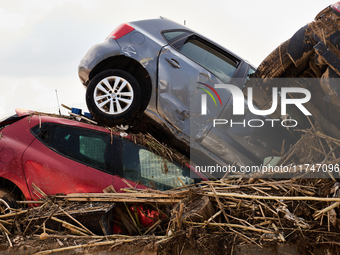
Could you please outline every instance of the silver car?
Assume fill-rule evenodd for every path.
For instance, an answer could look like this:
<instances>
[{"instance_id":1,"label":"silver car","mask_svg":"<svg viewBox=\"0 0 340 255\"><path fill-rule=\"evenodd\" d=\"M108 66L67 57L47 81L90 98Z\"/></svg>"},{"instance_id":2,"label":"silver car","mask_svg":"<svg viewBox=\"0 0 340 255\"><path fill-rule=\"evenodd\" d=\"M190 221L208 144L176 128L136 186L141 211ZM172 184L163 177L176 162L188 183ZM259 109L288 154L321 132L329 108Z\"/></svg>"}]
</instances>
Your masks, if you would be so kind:
<instances>
[{"instance_id":1,"label":"silver car","mask_svg":"<svg viewBox=\"0 0 340 255\"><path fill-rule=\"evenodd\" d=\"M272 150L280 151L283 139L287 139L287 132L283 127L271 128L252 128L248 126L233 126L223 125L213 128L213 118L229 119L233 116L231 111L233 102L230 91L224 89L217 92L214 88L215 84L233 84L241 90L250 74L254 73L255 68L243 59L226 49L184 26L164 18L125 23L119 26L103 42L93 46L79 63L79 76L82 83L86 88L86 100L89 111L96 120L109 126L125 123L136 123L143 114L158 124L177 141L188 145L214 161L223 164L228 164L236 162L240 165L258 165L262 163L263 158L273 154ZM209 95L207 102L208 113L204 114L201 110L201 102L203 94ZM244 117L245 121L254 117L259 118L248 112ZM268 118L261 115L262 119Z\"/></svg>"}]
</instances>

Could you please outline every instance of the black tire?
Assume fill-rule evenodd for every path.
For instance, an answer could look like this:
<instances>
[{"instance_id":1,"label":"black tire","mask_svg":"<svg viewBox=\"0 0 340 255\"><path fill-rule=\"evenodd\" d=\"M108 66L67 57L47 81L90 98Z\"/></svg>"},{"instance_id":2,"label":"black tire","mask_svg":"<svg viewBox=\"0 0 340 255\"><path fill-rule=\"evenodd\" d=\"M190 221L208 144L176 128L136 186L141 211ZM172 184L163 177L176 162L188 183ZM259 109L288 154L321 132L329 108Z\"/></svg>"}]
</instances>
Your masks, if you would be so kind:
<instances>
[{"instance_id":1,"label":"black tire","mask_svg":"<svg viewBox=\"0 0 340 255\"><path fill-rule=\"evenodd\" d=\"M141 108L141 98L142 98L140 85L136 79L130 74L125 71L116 69L104 71L96 75L90 82L87 88L86 95L86 101L88 109L95 120L102 124L109 126L114 126L120 124L130 124L138 114Z\"/></svg>"},{"instance_id":2,"label":"black tire","mask_svg":"<svg viewBox=\"0 0 340 255\"><path fill-rule=\"evenodd\" d=\"M18 208L18 204L16 202L16 197L8 191L4 189L0 189L0 215L5 213L9 213L9 208Z\"/></svg>"},{"instance_id":3,"label":"black tire","mask_svg":"<svg viewBox=\"0 0 340 255\"><path fill-rule=\"evenodd\" d=\"M269 54L262 62L257 69L254 75L255 78L273 78L280 77L293 63L289 57L287 53L287 48L290 40L288 40L284 42Z\"/></svg>"}]
</instances>

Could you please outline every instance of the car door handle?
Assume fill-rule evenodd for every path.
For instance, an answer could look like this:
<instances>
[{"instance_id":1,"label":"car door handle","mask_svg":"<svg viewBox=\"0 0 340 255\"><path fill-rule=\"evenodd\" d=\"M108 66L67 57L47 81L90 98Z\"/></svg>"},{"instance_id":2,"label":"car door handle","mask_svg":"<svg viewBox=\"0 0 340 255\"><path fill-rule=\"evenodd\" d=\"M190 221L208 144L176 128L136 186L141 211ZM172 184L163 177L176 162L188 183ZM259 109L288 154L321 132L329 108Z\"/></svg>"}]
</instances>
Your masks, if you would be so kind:
<instances>
[{"instance_id":1,"label":"car door handle","mask_svg":"<svg viewBox=\"0 0 340 255\"><path fill-rule=\"evenodd\" d=\"M173 59L165 58L166 61L172 66L176 68L180 69L180 66L178 61L172 58Z\"/></svg>"}]
</instances>

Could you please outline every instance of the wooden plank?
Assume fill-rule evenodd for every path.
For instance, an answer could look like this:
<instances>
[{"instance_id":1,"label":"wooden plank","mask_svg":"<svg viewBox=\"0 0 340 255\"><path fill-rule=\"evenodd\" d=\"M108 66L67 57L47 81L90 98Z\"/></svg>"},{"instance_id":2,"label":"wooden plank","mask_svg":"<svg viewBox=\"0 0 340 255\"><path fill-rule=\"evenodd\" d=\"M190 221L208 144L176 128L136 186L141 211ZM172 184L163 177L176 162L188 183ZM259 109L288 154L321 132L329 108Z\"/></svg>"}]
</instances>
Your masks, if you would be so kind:
<instances>
[{"instance_id":1,"label":"wooden plank","mask_svg":"<svg viewBox=\"0 0 340 255\"><path fill-rule=\"evenodd\" d=\"M172 198L166 199L159 198L157 199L145 199L139 198L141 199L135 198L129 198L125 197L121 198L117 197L108 198L88 197L87 198L83 197L70 197L66 198L67 201L71 201L76 202L74 201L83 202L119 202L138 203L152 202L163 203L177 203L181 201L181 199L170 199Z\"/></svg>"},{"instance_id":2,"label":"wooden plank","mask_svg":"<svg viewBox=\"0 0 340 255\"><path fill-rule=\"evenodd\" d=\"M262 200L277 200L306 201L315 201L334 202L340 202L340 198L332 198L318 197L298 196L294 197L284 196L265 196L251 195L235 193L220 193L216 192L216 195L220 197L227 197L240 198L244 198ZM206 192L202 195L206 195L214 197L214 196L213 192Z\"/></svg>"},{"instance_id":3,"label":"wooden plank","mask_svg":"<svg viewBox=\"0 0 340 255\"><path fill-rule=\"evenodd\" d=\"M113 197L128 198L132 197L133 198L179 198L186 197L186 194L169 194L149 193L72 193L66 195L66 198L91 198L95 197L100 198L109 198Z\"/></svg>"}]
</instances>

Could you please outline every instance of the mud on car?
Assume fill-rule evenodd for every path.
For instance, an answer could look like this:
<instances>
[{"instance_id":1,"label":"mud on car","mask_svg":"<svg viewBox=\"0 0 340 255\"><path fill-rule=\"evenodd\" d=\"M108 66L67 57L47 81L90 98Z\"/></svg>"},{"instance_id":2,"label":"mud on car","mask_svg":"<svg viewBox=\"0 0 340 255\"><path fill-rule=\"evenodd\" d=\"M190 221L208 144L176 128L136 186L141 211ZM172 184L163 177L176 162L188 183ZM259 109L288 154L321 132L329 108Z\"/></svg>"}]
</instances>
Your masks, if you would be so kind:
<instances>
[{"instance_id":1,"label":"mud on car","mask_svg":"<svg viewBox=\"0 0 340 255\"><path fill-rule=\"evenodd\" d=\"M308 88L312 94L311 101L305 104L306 108L311 112L313 120L317 122L325 132L334 137L340 138L340 97L339 81L340 73L340 1L327 7L316 15L315 19L300 29L289 39L280 45L264 59L257 69L253 77L261 80L261 83L255 81L248 86L259 87L258 97L256 99L259 107L268 107L269 98L271 97L271 89L275 84L276 78L282 78L286 79L293 78L300 82L292 84L292 86Z\"/></svg>"}]
</instances>

